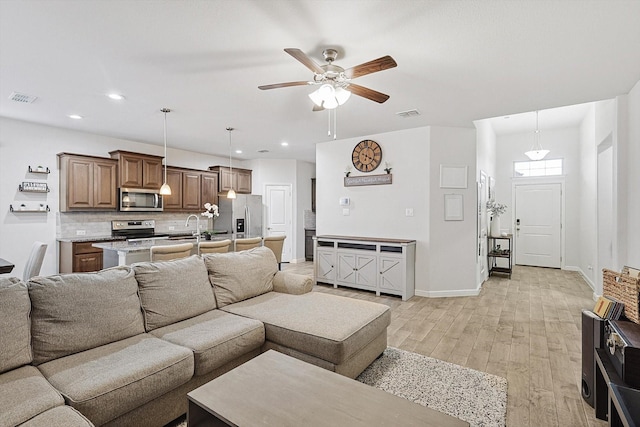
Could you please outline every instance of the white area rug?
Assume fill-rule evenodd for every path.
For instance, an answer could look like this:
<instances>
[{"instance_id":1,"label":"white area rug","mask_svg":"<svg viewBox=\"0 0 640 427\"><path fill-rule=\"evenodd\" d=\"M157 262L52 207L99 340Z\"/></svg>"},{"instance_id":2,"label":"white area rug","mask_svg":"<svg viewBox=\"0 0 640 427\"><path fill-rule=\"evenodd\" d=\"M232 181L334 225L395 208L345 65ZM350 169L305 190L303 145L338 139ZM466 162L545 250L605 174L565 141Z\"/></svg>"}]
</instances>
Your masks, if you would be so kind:
<instances>
[{"instance_id":1,"label":"white area rug","mask_svg":"<svg viewBox=\"0 0 640 427\"><path fill-rule=\"evenodd\" d=\"M501 377L467 368L447 362L391 347L388 347L380 358L373 362L356 380L381 389L398 396L469 422L472 427L506 426L507 391L507 380Z\"/></svg>"},{"instance_id":2,"label":"white area rug","mask_svg":"<svg viewBox=\"0 0 640 427\"><path fill-rule=\"evenodd\" d=\"M378 388L395 395L466 421L473 427L502 427L506 425L507 389L507 380L501 377L467 368L447 362L391 347L388 347L381 356L372 363L356 380ZM175 421L167 426L186 427L184 419Z\"/></svg>"}]
</instances>

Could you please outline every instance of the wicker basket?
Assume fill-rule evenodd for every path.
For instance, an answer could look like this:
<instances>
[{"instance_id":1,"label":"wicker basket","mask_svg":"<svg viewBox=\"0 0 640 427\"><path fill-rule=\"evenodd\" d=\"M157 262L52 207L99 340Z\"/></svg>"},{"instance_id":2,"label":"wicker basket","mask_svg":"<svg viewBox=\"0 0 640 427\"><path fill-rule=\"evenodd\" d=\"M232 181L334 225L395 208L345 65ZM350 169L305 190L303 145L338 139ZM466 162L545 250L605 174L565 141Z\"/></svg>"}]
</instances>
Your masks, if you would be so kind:
<instances>
[{"instance_id":1,"label":"wicker basket","mask_svg":"<svg viewBox=\"0 0 640 427\"><path fill-rule=\"evenodd\" d=\"M639 304L640 282L640 278L634 278L629 275L629 268L625 266L621 273L611 270L603 269L603 295L614 298L624 304L624 315L630 320L636 323L640 323L640 309Z\"/></svg>"}]
</instances>

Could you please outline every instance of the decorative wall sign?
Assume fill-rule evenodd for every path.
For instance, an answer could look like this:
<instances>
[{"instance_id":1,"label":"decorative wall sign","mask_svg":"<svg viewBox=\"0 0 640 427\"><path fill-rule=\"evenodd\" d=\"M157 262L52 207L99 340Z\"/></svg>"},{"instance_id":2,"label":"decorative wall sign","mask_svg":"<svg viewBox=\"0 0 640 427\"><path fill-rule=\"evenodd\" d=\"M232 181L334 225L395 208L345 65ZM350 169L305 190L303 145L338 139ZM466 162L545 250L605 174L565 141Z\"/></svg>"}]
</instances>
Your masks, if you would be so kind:
<instances>
[{"instance_id":1,"label":"decorative wall sign","mask_svg":"<svg viewBox=\"0 0 640 427\"><path fill-rule=\"evenodd\" d=\"M444 194L444 201L445 221L460 221L464 220L463 211L464 213L463 204L463 194Z\"/></svg>"},{"instance_id":2,"label":"decorative wall sign","mask_svg":"<svg viewBox=\"0 0 640 427\"><path fill-rule=\"evenodd\" d=\"M370 175L364 176L344 177L344 186L347 187L358 186L379 185L392 184L392 174L384 174L380 175Z\"/></svg>"},{"instance_id":3,"label":"decorative wall sign","mask_svg":"<svg viewBox=\"0 0 640 427\"><path fill-rule=\"evenodd\" d=\"M440 188L467 188L467 166L440 165Z\"/></svg>"}]
</instances>

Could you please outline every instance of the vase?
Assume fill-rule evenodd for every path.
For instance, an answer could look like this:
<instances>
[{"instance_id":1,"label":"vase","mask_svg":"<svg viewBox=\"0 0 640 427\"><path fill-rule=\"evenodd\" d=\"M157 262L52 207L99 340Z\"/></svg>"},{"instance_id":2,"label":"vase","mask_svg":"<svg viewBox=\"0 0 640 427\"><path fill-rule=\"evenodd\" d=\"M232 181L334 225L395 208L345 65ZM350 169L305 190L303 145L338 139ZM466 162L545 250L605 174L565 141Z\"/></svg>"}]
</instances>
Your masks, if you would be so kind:
<instances>
[{"instance_id":1,"label":"vase","mask_svg":"<svg viewBox=\"0 0 640 427\"><path fill-rule=\"evenodd\" d=\"M492 218L490 226L490 236L493 237L501 237L501 226L500 217L496 216Z\"/></svg>"}]
</instances>

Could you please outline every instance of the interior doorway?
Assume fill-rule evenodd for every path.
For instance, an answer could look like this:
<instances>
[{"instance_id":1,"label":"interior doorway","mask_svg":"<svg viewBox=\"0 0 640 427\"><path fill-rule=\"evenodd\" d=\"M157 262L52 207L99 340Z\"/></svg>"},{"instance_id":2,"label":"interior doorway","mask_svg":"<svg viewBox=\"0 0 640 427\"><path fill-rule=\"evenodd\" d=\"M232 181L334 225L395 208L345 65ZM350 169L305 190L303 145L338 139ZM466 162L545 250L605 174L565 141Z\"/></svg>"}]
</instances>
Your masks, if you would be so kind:
<instances>
[{"instance_id":1,"label":"interior doorway","mask_svg":"<svg viewBox=\"0 0 640 427\"><path fill-rule=\"evenodd\" d=\"M266 236L286 235L284 242L282 257L282 262L290 262L292 259L292 249L294 240L292 222L292 184L265 184L265 193L266 217L265 221L266 227Z\"/></svg>"},{"instance_id":2,"label":"interior doorway","mask_svg":"<svg viewBox=\"0 0 640 427\"><path fill-rule=\"evenodd\" d=\"M563 198L562 183L531 183L527 184L515 184L514 198L515 264L522 265L556 268L562 268L562 216Z\"/></svg>"}]
</instances>

